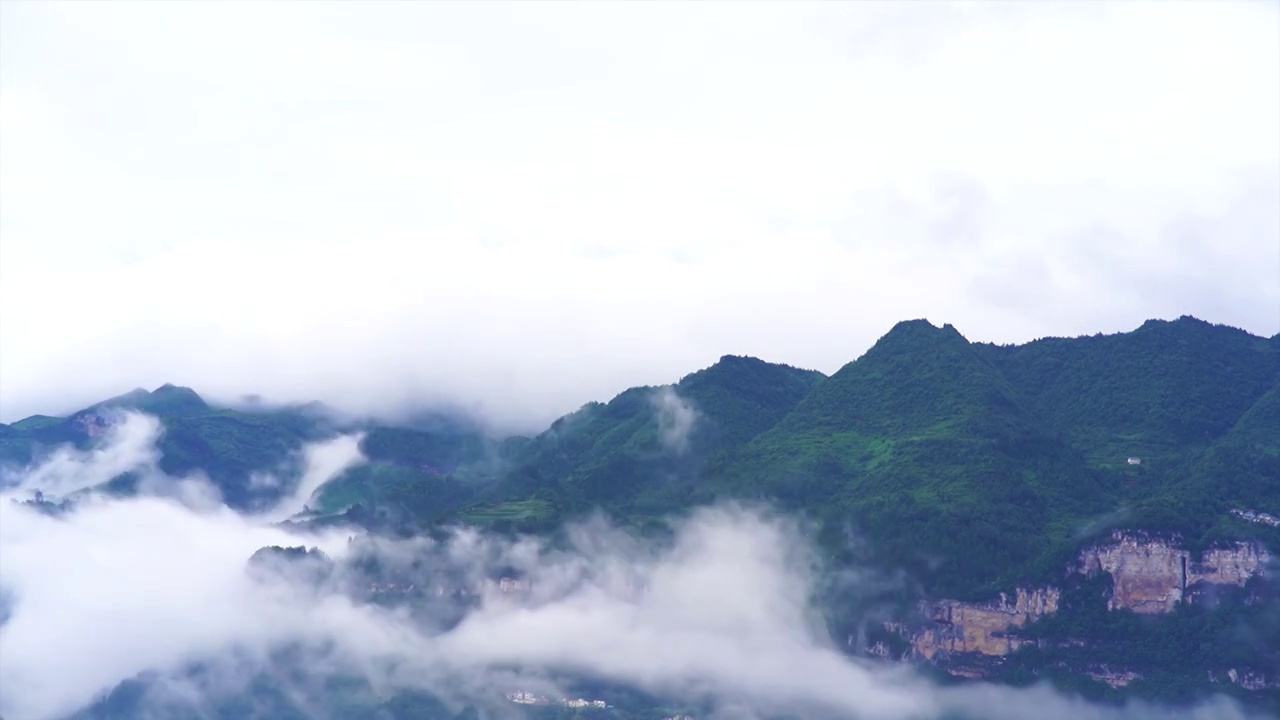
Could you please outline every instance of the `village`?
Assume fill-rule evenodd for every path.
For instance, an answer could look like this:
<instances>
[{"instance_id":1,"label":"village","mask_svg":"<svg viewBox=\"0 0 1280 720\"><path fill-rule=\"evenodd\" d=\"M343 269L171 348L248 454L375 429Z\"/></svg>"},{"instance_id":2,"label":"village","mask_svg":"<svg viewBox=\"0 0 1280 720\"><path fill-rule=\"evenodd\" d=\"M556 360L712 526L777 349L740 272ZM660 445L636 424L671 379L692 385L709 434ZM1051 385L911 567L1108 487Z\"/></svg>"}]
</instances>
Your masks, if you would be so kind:
<instances>
[{"instance_id":1,"label":"village","mask_svg":"<svg viewBox=\"0 0 1280 720\"><path fill-rule=\"evenodd\" d=\"M507 699L517 704L545 706L546 705L557 705L574 708L594 707L599 708L605 708L609 707L604 700L594 700L561 698L557 700L551 700L550 698L523 691L517 691L506 694Z\"/></svg>"},{"instance_id":2,"label":"village","mask_svg":"<svg viewBox=\"0 0 1280 720\"><path fill-rule=\"evenodd\" d=\"M1243 510L1234 508L1229 511L1231 515L1238 517L1246 521L1259 524L1264 524L1273 527L1280 527L1280 519L1270 514L1262 512L1257 512L1251 509Z\"/></svg>"},{"instance_id":3,"label":"village","mask_svg":"<svg viewBox=\"0 0 1280 720\"><path fill-rule=\"evenodd\" d=\"M424 587L420 589L414 584L394 583L370 583L367 592L371 595L422 593L442 597L447 594L456 595L478 595L495 592L505 595L526 594L530 592L532 588L531 584L527 581L510 578L501 578L497 580L487 579L482 582L479 587L470 589L462 588L453 588L438 584L429 589Z\"/></svg>"},{"instance_id":4,"label":"village","mask_svg":"<svg viewBox=\"0 0 1280 720\"><path fill-rule=\"evenodd\" d=\"M594 700L563 698L556 700L547 697L524 691L513 691L505 695L510 702L523 705L544 706L549 706L553 705L572 708L613 708L603 700ZM662 720L695 720L692 716L679 714L662 718Z\"/></svg>"}]
</instances>

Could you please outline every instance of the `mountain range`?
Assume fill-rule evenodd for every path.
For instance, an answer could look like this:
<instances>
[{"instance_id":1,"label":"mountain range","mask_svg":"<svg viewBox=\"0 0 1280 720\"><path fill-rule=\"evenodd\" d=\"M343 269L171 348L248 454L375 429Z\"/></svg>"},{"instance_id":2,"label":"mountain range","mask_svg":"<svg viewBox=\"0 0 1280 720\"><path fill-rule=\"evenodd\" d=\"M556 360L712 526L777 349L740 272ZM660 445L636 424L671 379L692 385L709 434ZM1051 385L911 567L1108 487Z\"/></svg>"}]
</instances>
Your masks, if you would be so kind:
<instances>
[{"instance_id":1,"label":"mountain range","mask_svg":"<svg viewBox=\"0 0 1280 720\"><path fill-rule=\"evenodd\" d=\"M1172 321L1150 320L1131 332L1000 345L970 342L955 327L914 320L898 323L861 356L829 375L749 357L727 356L666 386L630 388L607 402L588 403L534 436L494 437L473 419L445 413L412 427L339 419L318 406L254 409L214 408L191 389L170 385L113 398L65 417L34 416L0 428L0 463L29 466L60 445L90 447L103 432L111 409L132 409L156 416L165 426L158 443L160 469L172 476L202 470L233 508L268 507L285 489L257 486L254 475L296 465L300 445L350 431L364 433L359 446L367 461L319 488L296 524L352 524L378 532L414 534L461 522L501 533L553 533L565 520L600 510L639 532L660 532L665 519L717 501L759 502L804 517L829 563L890 569L912 578L919 589L896 618L850 641L850 651L919 660L1014 683L1044 676L1100 696L1190 697L1200 688L1221 687L1267 704L1280 701L1280 611L1267 558L1280 557L1280 528L1241 519L1246 511L1280 516L1280 334L1267 338L1185 316ZM1242 595L1212 608L1196 605L1184 561L1180 603L1150 617L1139 600L1124 600L1124 569L1086 571L1081 560L1123 545L1126 538L1212 565L1208 553L1252 547L1261 559L1237 584ZM1013 601L1003 633L1028 631L1000 648L939 642L938 601L992 613L996 597L1048 597L1034 613ZM1133 644L1170 642L1166 651L1191 654L1165 672L1154 654L1106 649L1119 617ZM1054 643L1070 636L1113 658L1106 674ZM1251 623L1252 643L1228 642L1233 623ZM1246 683L1214 680L1228 671L1259 679ZM114 491L129 492L128 478L115 480ZM831 610L833 627L843 627L838 607Z\"/></svg>"}]
</instances>

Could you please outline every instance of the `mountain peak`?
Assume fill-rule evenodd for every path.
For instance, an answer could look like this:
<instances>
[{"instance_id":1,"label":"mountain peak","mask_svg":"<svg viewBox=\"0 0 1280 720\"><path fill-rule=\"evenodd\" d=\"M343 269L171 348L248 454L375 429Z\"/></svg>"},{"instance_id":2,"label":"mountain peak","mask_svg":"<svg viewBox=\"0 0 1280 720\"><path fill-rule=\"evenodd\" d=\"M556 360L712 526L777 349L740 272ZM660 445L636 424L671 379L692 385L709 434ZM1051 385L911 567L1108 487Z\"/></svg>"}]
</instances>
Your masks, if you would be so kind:
<instances>
[{"instance_id":1,"label":"mountain peak","mask_svg":"<svg viewBox=\"0 0 1280 720\"><path fill-rule=\"evenodd\" d=\"M726 363L724 364L747 363L762 363L766 362L753 356L727 354L720 357L716 364Z\"/></svg>"},{"instance_id":2,"label":"mountain peak","mask_svg":"<svg viewBox=\"0 0 1280 720\"><path fill-rule=\"evenodd\" d=\"M1203 330L1218 329L1224 329L1245 334L1250 334L1243 330L1230 325L1210 322L1191 315L1184 314L1172 320L1166 320L1155 318L1146 320L1137 330L1165 329L1170 330L1178 330L1199 329Z\"/></svg>"},{"instance_id":3,"label":"mountain peak","mask_svg":"<svg viewBox=\"0 0 1280 720\"><path fill-rule=\"evenodd\" d=\"M760 383L776 385L780 383L784 384L798 378L800 382L807 385L824 376L820 372L798 368L785 364L773 363L751 356L723 355L715 364L684 376L675 386L681 390L710 383L736 386Z\"/></svg>"},{"instance_id":4,"label":"mountain peak","mask_svg":"<svg viewBox=\"0 0 1280 720\"><path fill-rule=\"evenodd\" d=\"M963 337L951 323L945 323L941 326L936 326L925 318L898 321L886 335L910 333L959 336Z\"/></svg>"},{"instance_id":5,"label":"mountain peak","mask_svg":"<svg viewBox=\"0 0 1280 720\"><path fill-rule=\"evenodd\" d=\"M93 405L81 413L97 409L116 408L124 408L133 409L162 416L183 416L203 413L209 410L207 403L192 389L167 383L153 391L137 388L127 393Z\"/></svg>"},{"instance_id":6,"label":"mountain peak","mask_svg":"<svg viewBox=\"0 0 1280 720\"><path fill-rule=\"evenodd\" d=\"M782 368L786 366L769 362L753 356L727 354L720 357L716 363L702 370L691 373L687 377L708 373L714 374L724 372L761 371L767 371L774 368Z\"/></svg>"},{"instance_id":7,"label":"mountain peak","mask_svg":"<svg viewBox=\"0 0 1280 720\"><path fill-rule=\"evenodd\" d=\"M967 347L970 343L954 326L948 323L938 327L923 318L898 322L874 344L869 353L903 353L936 350L942 347Z\"/></svg>"},{"instance_id":8,"label":"mountain peak","mask_svg":"<svg viewBox=\"0 0 1280 720\"><path fill-rule=\"evenodd\" d=\"M189 414L207 411L209 407L205 401L191 388L167 383L153 391L147 399L144 409L148 409L164 414Z\"/></svg>"},{"instance_id":9,"label":"mountain peak","mask_svg":"<svg viewBox=\"0 0 1280 720\"><path fill-rule=\"evenodd\" d=\"M860 358L846 365L801 402L786 421L789 431L856 432L869 436L890 436L904 432L919 437L933 435L980 435L1010 437L1040 432L1011 387L954 326L947 324L938 327L921 318L898 323Z\"/></svg>"},{"instance_id":10,"label":"mountain peak","mask_svg":"<svg viewBox=\"0 0 1280 720\"><path fill-rule=\"evenodd\" d=\"M166 383L153 390L151 395L156 396L179 397L200 397L193 389L184 386L180 386L170 383Z\"/></svg>"},{"instance_id":11,"label":"mountain peak","mask_svg":"<svg viewBox=\"0 0 1280 720\"><path fill-rule=\"evenodd\" d=\"M1138 329L1146 329L1166 327L1210 326L1208 322L1201 320L1190 315L1182 315L1173 320L1168 320L1157 318L1152 318L1145 321Z\"/></svg>"}]
</instances>

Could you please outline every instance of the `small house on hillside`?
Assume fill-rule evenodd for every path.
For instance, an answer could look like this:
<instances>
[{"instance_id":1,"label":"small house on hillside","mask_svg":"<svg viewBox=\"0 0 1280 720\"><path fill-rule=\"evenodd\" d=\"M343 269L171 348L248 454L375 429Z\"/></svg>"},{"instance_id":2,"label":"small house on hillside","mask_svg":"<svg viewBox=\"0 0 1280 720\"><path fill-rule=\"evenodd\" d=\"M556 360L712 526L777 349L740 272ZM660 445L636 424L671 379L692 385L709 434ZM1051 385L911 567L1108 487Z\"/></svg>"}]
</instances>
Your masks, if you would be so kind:
<instances>
[{"instance_id":1,"label":"small house on hillside","mask_svg":"<svg viewBox=\"0 0 1280 720\"><path fill-rule=\"evenodd\" d=\"M1141 459L1137 457L1129 457L1126 462L1130 465L1141 465Z\"/></svg>"}]
</instances>

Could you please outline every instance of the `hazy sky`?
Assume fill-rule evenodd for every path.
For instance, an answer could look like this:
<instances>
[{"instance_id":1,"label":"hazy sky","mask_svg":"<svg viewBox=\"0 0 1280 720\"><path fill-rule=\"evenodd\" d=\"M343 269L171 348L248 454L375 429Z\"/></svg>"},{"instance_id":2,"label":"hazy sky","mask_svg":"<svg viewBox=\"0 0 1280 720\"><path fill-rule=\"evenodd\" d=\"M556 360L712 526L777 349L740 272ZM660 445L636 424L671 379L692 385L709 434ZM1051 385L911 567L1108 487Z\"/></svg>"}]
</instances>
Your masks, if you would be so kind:
<instances>
[{"instance_id":1,"label":"hazy sky","mask_svg":"<svg viewBox=\"0 0 1280 720\"><path fill-rule=\"evenodd\" d=\"M533 425L634 384L670 382L731 352L832 371L858 355L900 318L953 323L972 340L1006 341L1131 329L1147 318L1190 314L1268 335L1280 332L1280 3L1270 2L683 4L643 3L32 3L0 2L0 420L59 411L135 387L174 381L218 398L257 392L275 400L321 399L364 411L438 399L477 403L499 420Z\"/></svg>"}]
</instances>

